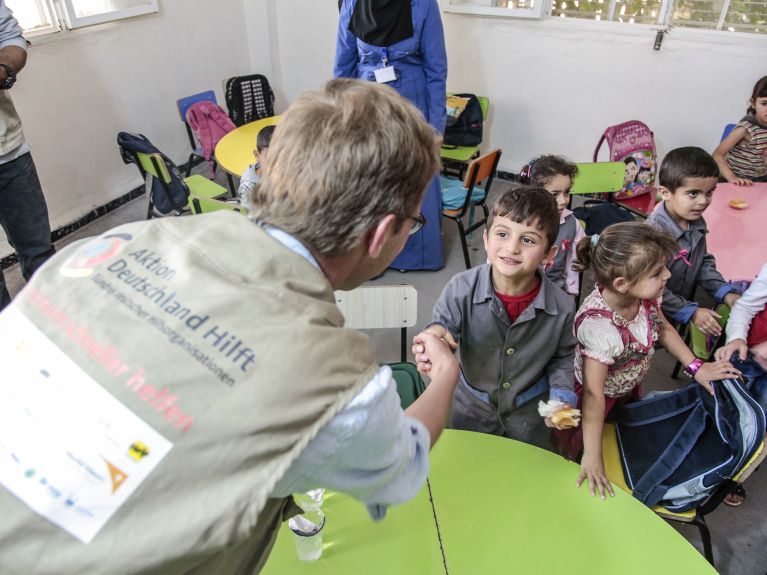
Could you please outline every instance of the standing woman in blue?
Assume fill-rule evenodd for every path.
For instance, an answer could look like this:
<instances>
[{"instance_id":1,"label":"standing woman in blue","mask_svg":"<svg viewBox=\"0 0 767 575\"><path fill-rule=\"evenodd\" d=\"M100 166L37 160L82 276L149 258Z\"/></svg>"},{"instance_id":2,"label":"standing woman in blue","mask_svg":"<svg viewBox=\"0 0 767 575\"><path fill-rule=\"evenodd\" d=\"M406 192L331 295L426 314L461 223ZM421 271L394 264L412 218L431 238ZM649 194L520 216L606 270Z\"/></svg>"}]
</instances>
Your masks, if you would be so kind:
<instances>
[{"instance_id":1,"label":"standing woman in blue","mask_svg":"<svg viewBox=\"0 0 767 575\"><path fill-rule=\"evenodd\" d=\"M435 138L441 138L445 127L446 113L445 103L446 93L447 62L443 30L437 0L341 0L334 77L347 77L387 83L418 107L435 132ZM427 223L419 232L410 237L404 249L391 264L391 268L402 270L435 270L444 267L441 237L441 195L438 177L436 173L424 198L422 211Z\"/></svg>"}]
</instances>

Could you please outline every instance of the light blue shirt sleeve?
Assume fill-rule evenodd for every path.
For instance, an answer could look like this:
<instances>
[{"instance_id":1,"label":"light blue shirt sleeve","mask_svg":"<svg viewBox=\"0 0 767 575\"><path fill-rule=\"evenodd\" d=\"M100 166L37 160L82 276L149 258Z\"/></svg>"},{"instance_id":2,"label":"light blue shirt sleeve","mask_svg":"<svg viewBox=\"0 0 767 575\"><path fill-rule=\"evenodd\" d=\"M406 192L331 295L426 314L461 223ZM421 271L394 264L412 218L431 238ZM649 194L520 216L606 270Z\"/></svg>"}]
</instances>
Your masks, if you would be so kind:
<instances>
[{"instance_id":1,"label":"light blue shirt sleeve","mask_svg":"<svg viewBox=\"0 0 767 575\"><path fill-rule=\"evenodd\" d=\"M402 503L414 497L425 481L429 471L428 456L430 445L430 436L423 424L417 420L406 416L401 408L391 370L388 366L382 366L373 378L351 402L328 423L309 444L278 482L271 494L276 498L324 487L346 493L365 503L372 518L377 520L385 517L387 505Z\"/></svg>"},{"instance_id":2,"label":"light blue shirt sleeve","mask_svg":"<svg viewBox=\"0 0 767 575\"><path fill-rule=\"evenodd\" d=\"M679 322L684 323L689 323L692 317L699 307L697 303L693 302L689 302L683 307L678 311L672 315L672 318Z\"/></svg>"},{"instance_id":3,"label":"light blue shirt sleeve","mask_svg":"<svg viewBox=\"0 0 767 575\"><path fill-rule=\"evenodd\" d=\"M25 40L22 36L23 30L6 5L4 0L0 0L0 49L9 46L16 46L25 50L28 48Z\"/></svg>"}]
</instances>

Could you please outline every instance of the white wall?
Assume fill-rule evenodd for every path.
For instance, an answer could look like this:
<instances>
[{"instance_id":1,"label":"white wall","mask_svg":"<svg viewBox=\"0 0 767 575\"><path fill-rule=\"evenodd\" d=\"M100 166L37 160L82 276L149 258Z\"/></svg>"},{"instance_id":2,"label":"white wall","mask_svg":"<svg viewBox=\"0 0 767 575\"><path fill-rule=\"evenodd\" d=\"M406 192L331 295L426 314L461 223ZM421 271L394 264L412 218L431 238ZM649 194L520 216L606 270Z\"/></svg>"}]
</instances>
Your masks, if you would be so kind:
<instances>
[{"instance_id":1,"label":"white wall","mask_svg":"<svg viewBox=\"0 0 767 575\"><path fill-rule=\"evenodd\" d=\"M220 0L213 5L207 0L162 0L160 13L33 40L27 64L12 92L38 169L54 229L76 220L92 209L124 194L141 183L136 167L122 164L116 144L116 133L123 130L143 133L177 162L185 162L190 150L186 133L174 103L179 98L209 89L215 89L219 101L223 103L222 80L235 75L249 73L253 52L246 23L259 21L258 11L263 9L263 2L248 2L249 19L245 18L245 0ZM0 256L11 252L3 241Z\"/></svg>"},{"instance_id":2,"label":"white wall","mask_svg":"<svg viewBox=\"0 0 767 575\"><path fill-rule=\"evenodd\" d=\"M596 143L605 127L631 119L641 119L655 131L659 155L680 145L697 145L710 150L717 144L723 125L741 118L755 80L767 73L763 63L767 50L767 36L675 29L665 38L661 51L653 51L654 28L568 20L528 21L443 13L449 64L448 89L488 95L492 101L484 148L499 147L503 150L501 168L516 172L530 157L542 153L560 153L576 161L590 161ZM304 90L318 88L332 73L337 17L336 2L303 2L299 0L264 0L276 19L272 31L272 56L283 105Z\"/></svg>"},{"instance_id":3,"label":"white wall","mask_svg":"<svg viewBox=\"0 0 767 575\"><path fill-rule=\"evenodd\" d=\"M319 88L332 75L337 19L336 1L276 0L220 0L213 9L207 0L162 0L162 13L59 35L51 40L36 42L13 93L38 165L54 228L70 223L96 207L129 191L140 183L135 167L122 165L114 140L119 130L142 131L179 163L185 161L189 146L174 103L180 97L213 88L222 101L221 81L233 75L260 71L272 81L280 112L304 90ZM630 119L643 119L655 132L660 155L681 144L714 148L724 124L741 117L755 79L767 73L763 64L767 49L767 36L673 30L658 53L652 50L654 31L646 27L554 20L531 22L443 13L449 61L448 89L488 95L492 101L484 148L503 148L502 168L516 172L533 154L560 153L576 161L588 161L604 127ZM0 244L0 256L10 252Z\"/></svg>"}]
</instances>

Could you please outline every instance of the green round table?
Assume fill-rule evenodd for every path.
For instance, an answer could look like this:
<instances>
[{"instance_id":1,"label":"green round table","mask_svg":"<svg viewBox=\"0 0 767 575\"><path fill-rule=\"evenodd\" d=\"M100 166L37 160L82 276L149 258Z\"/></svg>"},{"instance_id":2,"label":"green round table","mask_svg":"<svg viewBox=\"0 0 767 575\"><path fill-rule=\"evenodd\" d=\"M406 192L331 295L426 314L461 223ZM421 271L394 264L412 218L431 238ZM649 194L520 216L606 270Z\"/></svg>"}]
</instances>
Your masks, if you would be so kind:
<instances>
[{"instance_id":1,"label":"green round table","mask_svg":"<svg viewBox=\"0 0 767 575\"><path fill-rule=\"evenodd\" d=\"M287 525L283 525L264 574L325 573L357 575L447 573L451 575L526 574L564 573L574 575L673 573L677 575L717 575L702 555L660 517L618 488L615 497L602 500L590 496L586 487L575 488L579 466L543 450L509 439L463 431L446 430L431 454L431 468L428 485L409 503L391 508L384 522L372 523L363 505L339 494L329 495L323 508L326 516L322 558L311 564L297 560L293 537Z\"/></svg>"}]
</instances>

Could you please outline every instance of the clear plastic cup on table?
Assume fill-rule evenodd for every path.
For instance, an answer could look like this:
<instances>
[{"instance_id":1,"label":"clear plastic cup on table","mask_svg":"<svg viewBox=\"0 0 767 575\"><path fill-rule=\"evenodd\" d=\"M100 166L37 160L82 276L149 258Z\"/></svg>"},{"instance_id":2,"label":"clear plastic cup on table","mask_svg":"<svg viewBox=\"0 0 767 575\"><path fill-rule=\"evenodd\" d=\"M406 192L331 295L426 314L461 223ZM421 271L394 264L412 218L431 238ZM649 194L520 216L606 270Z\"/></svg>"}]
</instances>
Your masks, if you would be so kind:
<instances>
[{"instance_id":1,"label":"clear plastic cup on table","mask_svg":"<svg viewBox=\"0 0 767 575\"><path fill-rule=\"evenodd\" d=\"M320 510L316 510L292 517L288 520L288 524L294 535L298 559L304 561L316 561L322 556L322 532L325 522L324 514Z\"/></svg>"}]
</instances>

